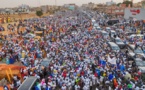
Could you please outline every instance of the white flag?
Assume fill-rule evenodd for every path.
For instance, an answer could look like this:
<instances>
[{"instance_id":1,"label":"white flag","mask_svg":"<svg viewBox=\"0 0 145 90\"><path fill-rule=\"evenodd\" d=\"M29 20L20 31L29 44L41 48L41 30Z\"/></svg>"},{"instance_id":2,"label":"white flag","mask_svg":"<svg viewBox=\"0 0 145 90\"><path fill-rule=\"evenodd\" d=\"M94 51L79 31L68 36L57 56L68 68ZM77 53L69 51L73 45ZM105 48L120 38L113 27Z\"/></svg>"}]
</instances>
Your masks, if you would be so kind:
<instances>
[{"instance_id":1,"label":"white flag","mask_svg":"<svg viewBox=\"0 0 145 90\"><path fill-rule=\"evenodd\" d=\"M108 62L112 64L116 64L116 58L114 57L113 56L112 60L108 54Z\"/></svg>"}]
</instances>

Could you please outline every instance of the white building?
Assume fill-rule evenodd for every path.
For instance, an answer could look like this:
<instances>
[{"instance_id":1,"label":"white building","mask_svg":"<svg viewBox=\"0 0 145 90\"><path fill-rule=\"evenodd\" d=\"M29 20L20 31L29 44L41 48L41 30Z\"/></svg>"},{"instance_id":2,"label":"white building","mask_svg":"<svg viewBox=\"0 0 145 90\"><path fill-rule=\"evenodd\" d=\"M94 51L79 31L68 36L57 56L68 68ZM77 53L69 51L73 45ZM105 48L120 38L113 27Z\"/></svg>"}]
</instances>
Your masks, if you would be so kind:
<instances>
[{"instance_id":1,"label":"white building","mask_svg":"<svg viewBox=\"0 0 145 90\"><path fill-rule=\"evenodd\" d=\"M23 4L18 7L18 11L23 12L29 13L30 11L30 7L27 5Z\"/></svg>"},{"instance_id":2,"label":"white building","mask_svg":"<svg viewBox=\"0 0 145 90\"><path fill-rule=\"evenodd\" d=\"M112 1L108 2L106 2L106 5L109 6L117 3L114 2Z\"/></svg>"},{"instance_id":3,"label":"white building","mask_svg":"<svg viewBox=\"0 0 145 90\"><path fill-rule=\"evenodd\" d=\"M45 6L41 6L42 11L45 13L49 12L48 11L48 6L46 4Z\"/></svg>"}]
</instances>

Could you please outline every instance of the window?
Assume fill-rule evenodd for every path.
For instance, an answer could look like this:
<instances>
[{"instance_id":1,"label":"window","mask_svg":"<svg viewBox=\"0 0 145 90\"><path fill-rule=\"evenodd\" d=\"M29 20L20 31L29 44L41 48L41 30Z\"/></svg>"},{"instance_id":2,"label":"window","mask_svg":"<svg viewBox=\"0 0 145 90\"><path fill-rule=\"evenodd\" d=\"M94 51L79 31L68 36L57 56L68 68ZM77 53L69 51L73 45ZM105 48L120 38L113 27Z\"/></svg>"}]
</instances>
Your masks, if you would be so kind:
<instances>
[{"instance_id":1,"label":"window","mask_svg":"<svg viewBox=\"0 0 145 90\"><path fill-rule=\"evenodd\" d=\"M119 39L116 39L116 42L123 42Z\"/></svg>"},{"instance_id":2,"label":"window","mask_svg":"<svg viewBox=\"0 0 145 90\"><path fill-rule=\"evenodd\" d=\"M119 47L115 46L112 46L112 49L115 50L119 50Z\"/></svg>"},{"instance_id":3,"label":"window","mask_svg":"<svg viewBox=\"0 0 145 90\"><path fill-rule=\"evenodd\" d=\"M133 51L136 53L143 53L141 49L137 49Z\"/></svg>"}]
</instances>

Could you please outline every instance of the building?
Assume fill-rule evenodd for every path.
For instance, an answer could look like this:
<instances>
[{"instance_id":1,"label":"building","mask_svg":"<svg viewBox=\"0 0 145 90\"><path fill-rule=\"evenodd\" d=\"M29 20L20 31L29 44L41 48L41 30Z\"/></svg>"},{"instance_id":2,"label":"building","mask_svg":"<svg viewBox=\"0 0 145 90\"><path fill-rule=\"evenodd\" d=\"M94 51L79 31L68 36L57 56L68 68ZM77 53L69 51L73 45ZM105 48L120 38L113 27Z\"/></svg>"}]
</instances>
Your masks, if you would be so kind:
<instances>
[{"instance_id":1,"label":"building","mask_svg":"<svg viewBox=\"0 0 145 90\"><path fill-rule=\"evenodd\" d=\"M138 3L134 3L133 6L135 8L143 8L142 4L144 3L141 2L136 2Z\"/></svg>"},{"instance_id":2,"label":"building","mask_svg":"<svg viewBox=\"0 0 145 90\"><path fill-rule=\"evenodd\" d=\"M106 12L107 14L117 16L123 16L124 15L124 11L126 7L126 5L124 4L120 4L119 8L118 6L113 6L107 7Z\"/></svg>"},{"instance_id":3,"label":"building","mask_svg":"<svg viewBox=\"0 0 145 90\"><path fill-rule=\"evenodd\" d=\"M48 11L48 6L46 4L45 6L41 6L41 11L42 9L43 13L47 13Z\"/></svg>"},{"instance_id":4,"label":"building","mask_svg":"<svg viewBox=\"0 0 145 90\"><path fill-rule=\"evenodd\" d=\"M87 4L83 4L82 6L83 8L87 8L91 9L98 8L98 5L94 3L91 2Z\"/></svg>"},{"instance_id":5,"label":"building","mask_svg":"<svg viewBox=\"0 0 145 90\"><path fill-rule=\"evenodd\" d=\"M111 0L110 2L106 2L107 7L108 6L116 4L116 3Z\"/></svg>"},{"instance_id":6,"label":"building","mask_svg":"<svg viewBox=\"0 0 145 90\"><path fill-rule=\"evenodd\" d=\"M142 0L141 2L142 6L141 4L142 8L145 8L145 0Z\"/></svg>"},{"instance_id":7,"label":"building","mask_svg":"<svg viewBox=\"0 0 145 90\"><path fill-rule=\"evenodd\" d=\"M27 5L23 4L19 6L17 11L19 12L28 13L30 12L30 7Z\"/></svg>"},{"instance_id":8,"label":"building","mask_svg":"<svg viewBox=\"0 0 145 90\"><path fill-rule=\"evenodd\" d=\"M64 4L63 7L68 9L71 10L75 10L77 7L77 5L73 4Z\"/></svg>"},{"instance_id":9,"label":"building","mask_svg":"<svg viewBox=\"0 0 145 90\"><path fill-rule=\"evenodd\" d=\"M6 9L0 9L0 14L15 14L15 11L13 9L9 8L4 8Z\"/></svg>"}]
</instances>

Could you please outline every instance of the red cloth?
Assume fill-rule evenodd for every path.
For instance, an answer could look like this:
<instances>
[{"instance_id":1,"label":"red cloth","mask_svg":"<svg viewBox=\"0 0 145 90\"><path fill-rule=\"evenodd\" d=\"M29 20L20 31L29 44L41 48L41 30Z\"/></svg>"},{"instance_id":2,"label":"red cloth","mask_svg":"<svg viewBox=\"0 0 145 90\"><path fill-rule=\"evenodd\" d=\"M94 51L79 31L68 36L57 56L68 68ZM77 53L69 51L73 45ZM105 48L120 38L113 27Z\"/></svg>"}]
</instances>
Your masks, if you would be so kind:
<instances>
[{"instance_id":1,"label":"red cloth","mask_svg":"<svg viewBox=\"0 0 145 90\"><path fill-rule=\"evenodd\" d=\"M99 75L96 73L94 73L94 76L97 77Z\"/></svg>"},{"instance_id":2,"label":"red cloth","mask_svg":"<svg viewBox=\"0 0 145 90\"><path fill-rule=\"evenodd\" d=\"M117 80L115 79L113 81L115 89L118 85Z\"/></svg>"},{"instance_id":3,"label":"red cloth","mask_svg":"<svg viewBox=\"0 0 145 90\"><path fill-rule=\"evenodd\" d=\"M137 82L138 78L138 77L134 77L134 78Z\"/></svg>"},{"instance_id":4,"label":"red cloth","mask_svg":"<svg viewBox=\"0 0 145 90\"><path fill-rule=\"evenodd\" d=\"M81 75L84 76L85 72L84 74L84 70L83 72L82 70Z\"/></svg>"},{"instance_id":5,"label":"red cloth","mask_svg":"<svg viewBox=\"0 0 145 90\"><path fill-rule=\"evenodd\" d=\"M65 70L62 75L64 78L68 75L67 74Z\"/></svg>"}]
</instances>

